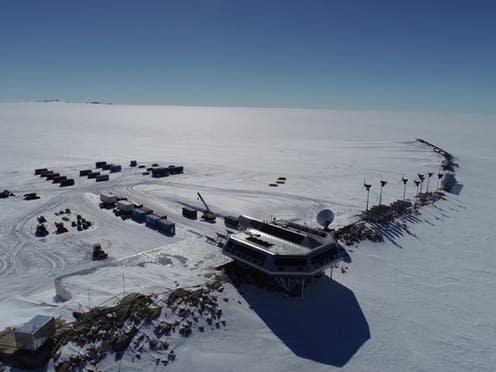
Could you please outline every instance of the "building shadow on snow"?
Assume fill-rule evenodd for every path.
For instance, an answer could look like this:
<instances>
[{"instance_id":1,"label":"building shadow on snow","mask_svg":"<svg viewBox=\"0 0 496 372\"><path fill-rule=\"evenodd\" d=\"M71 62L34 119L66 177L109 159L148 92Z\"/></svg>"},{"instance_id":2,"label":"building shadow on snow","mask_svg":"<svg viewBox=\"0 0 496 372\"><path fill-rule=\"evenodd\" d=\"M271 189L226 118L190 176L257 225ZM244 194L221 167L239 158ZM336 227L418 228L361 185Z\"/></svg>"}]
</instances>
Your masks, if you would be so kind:
<instances>
[{"instance_id":1,"label":"building shadow on snow","mask_svg":"<svg viewBox=\"0 0 496 372\"><path fill-rule=\"evenodd\" d=\"M252 286L244 286L244 290L240 292L251 307L280 340L297 356L321 363L338 367L344 366L371 336L368 323L353 292L346 287L324 275L323 277L314 281L306 288L303 298L291 297L279 292L271 292Z\"/></svg>"}]
</instances>

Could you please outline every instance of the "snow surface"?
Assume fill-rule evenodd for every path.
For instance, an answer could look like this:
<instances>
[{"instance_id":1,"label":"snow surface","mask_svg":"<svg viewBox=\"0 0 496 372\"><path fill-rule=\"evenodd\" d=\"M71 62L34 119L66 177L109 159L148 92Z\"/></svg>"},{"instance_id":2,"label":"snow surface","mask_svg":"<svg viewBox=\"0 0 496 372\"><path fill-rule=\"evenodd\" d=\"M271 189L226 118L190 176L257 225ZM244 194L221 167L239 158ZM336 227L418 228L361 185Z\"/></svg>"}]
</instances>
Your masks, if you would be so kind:
<instances>
[{"instance_id":1,"label":"snow surface","mask_svg":"<svg viewBox=\"0 0 496 372\"><path fill-rule=\"evenodd\" d=\"M37 313L61 315L69 319L71 311L118 298L123 289L122 276L127 291L160 292L176 286L188 286L205 282L204 274L223 259L216 247L206 244L202 236L225 232L221 217L215 225L185 219L179 214L183 205L202 207L195 194L200 191L214 211L222 215L248 214L259 218L286 217L313 225L316 213L325 206L335 210L337 227L350 223L365 205L364 178L372 184L371 202L377 203L380 179L388 180L382 200L389 202L402 197L401 175L411 179L418 173L438 170L439 156L414 140L421 137L453 153L460 165L455 174L463 187L458 195L448 194L447 199L425 209L417 222L401 235L392 231L385 243L363 243L350 249L351 262L345 263L346 273L334 269L333 280L327 277L307 287L303 300L248 287L239 290L226 285L227 302L222 304L226 330L196 334L174 344L178 359L167 367L172 371L285 371L333 369L379 371L492 371L496 363L496 255L494 247L496 138L495 116L308 110L99 105L56 103L1 103L0 108L0 188L14 191L16 198L0 199L0 328L23 323ZM108 189L142 202L176 222L177 235L169 238L132 221L123 221L98 207L98 192ZM54 212L67 208L96 223L89 231L35 238L36 217L44 214L53 233ZM100 159L123 165L123 172L102 183L78 177L78 170L90 167ZM162 179L141 176L141 170L126 167L133 158L144 164L184 165L186 173ZM34 168L47 167L76 178L76 186L61 189L33 174ZM127 354L118 364L110 356L100 366L106 370L151 370L155 364L147 357L135 365ZM53 278L91 267L85 274L70 275L63 279L75 297L63 304L55 298ZM91 245L99 241L116 265L101 265L91 261ZM42 199L27 202L18 197L27 192L38 192ZM287 183L277 188L267 187L280 176L287 176ZM409 183L407 195L412 198L414 187Z\"/></svg>"}]
</instances>

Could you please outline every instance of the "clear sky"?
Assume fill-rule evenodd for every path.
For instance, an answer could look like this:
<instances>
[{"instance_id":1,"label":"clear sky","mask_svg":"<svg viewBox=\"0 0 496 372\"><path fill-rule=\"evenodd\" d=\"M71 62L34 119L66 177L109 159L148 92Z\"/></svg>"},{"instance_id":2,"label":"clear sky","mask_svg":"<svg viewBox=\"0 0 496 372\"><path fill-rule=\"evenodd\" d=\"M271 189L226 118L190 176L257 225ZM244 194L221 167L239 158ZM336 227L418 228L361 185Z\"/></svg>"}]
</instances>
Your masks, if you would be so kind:
<instances>
[{"instance_id":1,"label":"clear sky","mask_svg":"<svg viewBox=\"0 0 496 372\"><path fill-rule=\"evenodd\" d=\"M56 98L71 101L99 100L117 103L234 106L294 107L344 109L496 113L496 1L418 0L407 1L351 0L264 1L252 0L132 0L59 0L5 0L0 3L0 101L13 101Z\"/></svg>"}]
</instances>

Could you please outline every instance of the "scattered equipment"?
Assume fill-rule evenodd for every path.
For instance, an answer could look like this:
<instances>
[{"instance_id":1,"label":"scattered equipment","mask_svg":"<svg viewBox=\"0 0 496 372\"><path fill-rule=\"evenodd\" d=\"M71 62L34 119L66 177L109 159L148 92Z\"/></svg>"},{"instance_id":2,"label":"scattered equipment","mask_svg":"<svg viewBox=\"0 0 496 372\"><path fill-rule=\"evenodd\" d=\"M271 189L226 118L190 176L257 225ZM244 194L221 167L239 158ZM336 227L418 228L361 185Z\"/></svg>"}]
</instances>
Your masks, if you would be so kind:
<instances>
[{"instance_id":1,"label":"scattered equipment","mask_svg":"<svg viewBox=\"0 0 496 372\"><path fill-rule=\"evenodd\" d=\"M93 256L92 254L93 260L100 260L108 258L108 254L104 251L99 243L95 243L93 246Z\"/></svg>"},{"instance_id":2,"label":"scattered equipment","mask_svg":"<svg viewBox=\"0 0 496 372\"><path fill-rule=\"evenodd\" d=\"M49 233L46 227L43 223L39 223L41 224L37 225L36 232L36 236L43 237L47 236Z\"/></svg>"},{"instance_id":3,"label":"scattered equipment","mask_svg":"<svg viewBox=\"0 0 496 372\"><path fill-rule=\"evenodd\" d=\"M0 198L8 198L10 196L14 196L14 194L9 191L10 190L7 190L7 189L2 192L0 192Z\"/></svg>"},{"instance_id":4,"label":"scattered equipment","mask_svg":"<svg viewBox=\"0 0 496 372\"><path fill-rule=\"evenodd\" d=\"M40 197L35 193L26 193L28 194L24 194L23 199L26 200L31 200L40 199Z\"/></svg>"},{"instance_id":5,"label":"scattered equipment","mask_svg":"<svg viewBox=\"0 0 496 372\"><path fill-rule=\"evenodd\" d=\"M63 222L55 222L56 230L57 228L56 233L59 234L60 234L68 232L67 228L64 226Z\"/></svg>"},{"instance_id":6,"label":"scattered equipment","mask_svg":"<svg viewBox=\"0 0 496 372\"><path fill-rule=\"evenodd\" d=\"M202 219L209 222L215 222L216 218L216 217L215 213L212 212L199 192L197 194L199 199L201 200L204 205L206 210L204 212L202 215Z\"/></svg>"}]
</instances>

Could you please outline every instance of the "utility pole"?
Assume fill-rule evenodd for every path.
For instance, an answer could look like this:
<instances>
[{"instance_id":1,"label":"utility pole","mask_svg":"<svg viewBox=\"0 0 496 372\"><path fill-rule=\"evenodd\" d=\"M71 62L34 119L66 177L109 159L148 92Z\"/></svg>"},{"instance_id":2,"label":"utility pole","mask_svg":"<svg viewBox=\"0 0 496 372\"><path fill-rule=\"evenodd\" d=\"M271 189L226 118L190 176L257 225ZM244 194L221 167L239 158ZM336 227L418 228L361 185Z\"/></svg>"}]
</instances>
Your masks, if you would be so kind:
<instances>
[{"instance_id":1,"label":"utility pole","mask_svg":"<svg viewBox=\"0 0 496 372\"><path fill-rule=\"evenodd\" d=\"M364 178L364 183L363 185L367 192L366 210L367 211L368 211L369 201L369 193L371 186L371 184L367 184L366 185L365 180Z\"/></svg>"},{"instance_id":2,"label":"utility pole","mask_svg":"<svg viewBox=\"0 0 496 372\"><path fill-rule=\"evenodd\" d=\"M423 186L423 182L425 178L424 175L420 174L418 174L418 176L420 180L420 193L422 193Z\"/></svg>"},{"instance_id":3,"label":"utility pole","mask_svg":"<svg viewBox=\"0 0 496 372\"><path fill-rule=\"evenodd\" d=\"M415 199L415 203L417 203L417 201L419 193L419 189L420 181L415 180L414 182L416 186L416 192Z\"/></svg>"},{"instance_id":4,"label":"utility pole","mask_svg":"<svg viewBox=\"0 0 496 372\"><path fill-rule=\"evenodd\" d=\"M437 176L438 180L437 181L437 190L439 193L440 187L440 180L442 179L443 175L443 174L439 172Z\"/></svg>"},{"instance_id":5,"label":"utility pole","mask_svg":"<svg viewBox=\"0 0 496 372\"><path fill-rule=\"evenodd\" d=\"M427 183L426 191L428 194L429 190L429 185L430 179L434 173L433 172L428 172L427 174L428 176Z\"/></svg>"},{"instance_id":6,"label":"utility pole","mask_svg":"<svg viewBox=\"0 0 496 372\"><path fill-rule=\"evenodd\" d=\"M387 181L385 181L381 180L380 183L381 190L380 191L379 205L381 205L382 199L382 194L383 188L387 183Z\"/></svg>"},{"instance_id":7,"label":"utility pole","mask_svg":"<svg viewBox=\"0 0 496 372\"><path fill-rule=\"evenodd\" d=\"M409 179L407 179L403 177L402 176L402 181L404 184L403 200L404 201L405 201L406 193L406 187L408 180Z\"/></svg>"}]
</instances>

